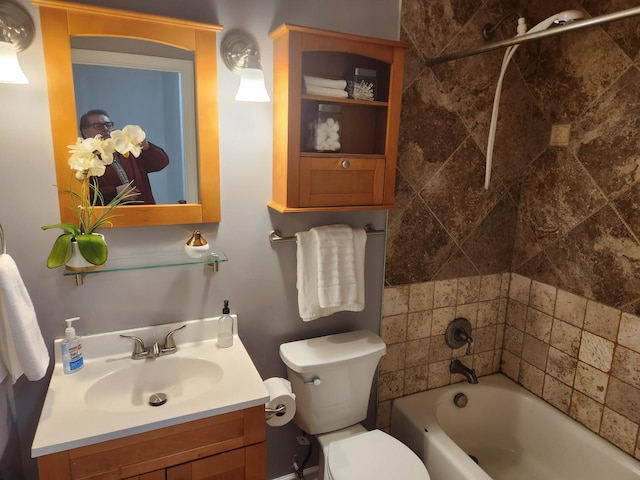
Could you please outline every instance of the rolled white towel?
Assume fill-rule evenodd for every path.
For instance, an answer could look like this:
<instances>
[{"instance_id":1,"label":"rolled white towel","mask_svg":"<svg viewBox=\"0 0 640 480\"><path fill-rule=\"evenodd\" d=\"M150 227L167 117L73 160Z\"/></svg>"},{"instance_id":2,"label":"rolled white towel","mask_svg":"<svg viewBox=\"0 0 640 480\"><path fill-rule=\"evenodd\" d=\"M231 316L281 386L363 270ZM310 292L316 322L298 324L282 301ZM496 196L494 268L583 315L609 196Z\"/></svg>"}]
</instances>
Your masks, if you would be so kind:
<instances>
[{"instance_id":1,"label":"rolled white towel","mask_svg":"<svg viewBox=\"0 0 640 480\"><path fill-rule=\"evenodd\" d=\"M332 97L347 98L348 94L346 91L338 89L322 87L318 86L310 85L305 88L306 93L316 95Z\"/></svg>"},{"instance_id":2,"label":"rolled white towel","mask_svg":"<svg viewBox=\"0 0 640 480\"><path fill-rule=\"evenodd\" d=\"M338 80L330 79L319 77L304 75L303 78L304 78L305 86L317 86L326 88L330 88L342 90L346 88L347 84L346 80Z\"/></svg>"}]
</instances>

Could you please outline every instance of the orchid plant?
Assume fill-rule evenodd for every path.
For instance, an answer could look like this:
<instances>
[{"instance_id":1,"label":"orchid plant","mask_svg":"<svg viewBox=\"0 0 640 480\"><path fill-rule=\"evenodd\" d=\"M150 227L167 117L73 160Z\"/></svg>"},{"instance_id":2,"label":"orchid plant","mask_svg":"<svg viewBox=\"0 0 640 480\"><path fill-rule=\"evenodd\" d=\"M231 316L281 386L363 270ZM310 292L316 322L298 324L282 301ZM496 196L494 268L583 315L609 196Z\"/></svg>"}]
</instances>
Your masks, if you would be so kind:
<instances>
[{"instance_id":1,"label":"orchid plant","mask_svg":"<svg viewBox=\"0 0 640 480\"><path fill-rule=\"evenodd\" d=\"M112 164L115 151L126 157L131 154L137 158L141 153L146 134L138 125L127 125L121 130L111 131L111 138L104 138L100 135L88 138L78 138L76 144L67 146L71 155L68 161L70 168L81 185L79 192L72 188L64 189L71 196L73 209L78 219L77 223L65 223L43 226L42 229L60 228L64 232L55 241L47 261L47 268L55 268L66 264L72 256L72 243L76 242L81 255L92 265L102 265L107 261L108 249L103 236L94 234L96 229L106 225L113 226L110 220L114 215L113 211L117 206L135 203L137 195L129 182L125 188L121 189L113 199L105 205L103 197L98 187L98 177L104 175L107 165Z\"/></svg>"}]
</instances>

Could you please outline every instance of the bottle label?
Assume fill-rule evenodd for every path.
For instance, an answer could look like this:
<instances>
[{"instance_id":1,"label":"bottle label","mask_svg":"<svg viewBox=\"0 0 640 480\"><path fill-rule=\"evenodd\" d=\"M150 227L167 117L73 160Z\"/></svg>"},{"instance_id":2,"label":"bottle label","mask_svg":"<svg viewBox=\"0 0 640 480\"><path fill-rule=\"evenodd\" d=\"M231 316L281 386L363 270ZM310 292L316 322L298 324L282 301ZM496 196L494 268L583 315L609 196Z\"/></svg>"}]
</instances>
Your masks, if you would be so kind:
<instances>
[{"instance_id":1,"label":"bottle label","mask_svg":"<svg viewBox=\"0 0 640 480\"><path fill-rule=\"evenodd\" d=\"M79 343L76 345L68 348L69 360L69 370L72 371L76 370L82 367L83 365L82 345Z\"/></svg>"}]
</instances>

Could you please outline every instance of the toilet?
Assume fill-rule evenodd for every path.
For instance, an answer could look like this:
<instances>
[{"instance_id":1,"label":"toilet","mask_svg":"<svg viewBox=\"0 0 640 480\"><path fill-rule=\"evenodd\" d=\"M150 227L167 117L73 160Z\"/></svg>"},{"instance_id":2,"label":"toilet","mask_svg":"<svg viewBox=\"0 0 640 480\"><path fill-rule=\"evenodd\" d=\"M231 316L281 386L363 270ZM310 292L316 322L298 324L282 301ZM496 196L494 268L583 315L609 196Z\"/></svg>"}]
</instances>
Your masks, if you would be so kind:
<instances>
[{"instance_id":1,"label":"toilet","mask_svg":"<svg viewBox=\"0 0 640 480\"><path fill-rule=\"evenodd\" d=\"M368 431L359 423L366 418L370 394L375 372L381 358L386 352L386 345L380 337L367 330L350 332L285 343L280 346L280 356L287 367L288 376L293 392L296 396L296 413L293 421L307 434L315 435L321 447L318 478L324 480L351 480L355 479L384 480L399 478L406 480L429 480L429 475L422 461L405 445L393 437L379 430Z\"/></svg>"}]
</instances>

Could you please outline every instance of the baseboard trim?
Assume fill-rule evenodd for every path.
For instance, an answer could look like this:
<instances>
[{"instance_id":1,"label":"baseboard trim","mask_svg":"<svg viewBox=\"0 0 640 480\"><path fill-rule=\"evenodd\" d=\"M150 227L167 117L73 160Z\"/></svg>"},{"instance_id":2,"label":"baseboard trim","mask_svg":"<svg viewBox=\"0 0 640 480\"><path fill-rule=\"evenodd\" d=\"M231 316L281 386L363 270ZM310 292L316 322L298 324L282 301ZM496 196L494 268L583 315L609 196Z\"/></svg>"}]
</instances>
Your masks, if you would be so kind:
<instances>
[{"instance_id":1,"label":"baseboard trim","mask_svg":"<svg viewBox=\"0 0 640 480\"><path fill-rule=\"evenodd\" d=\"M318 466L314 466L304 470L303 472L304 480L318 480ZM297 474L293 473L287 475L278 477L271 480L299 480Z\"/></svg>"}]
</instances>

